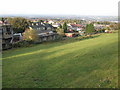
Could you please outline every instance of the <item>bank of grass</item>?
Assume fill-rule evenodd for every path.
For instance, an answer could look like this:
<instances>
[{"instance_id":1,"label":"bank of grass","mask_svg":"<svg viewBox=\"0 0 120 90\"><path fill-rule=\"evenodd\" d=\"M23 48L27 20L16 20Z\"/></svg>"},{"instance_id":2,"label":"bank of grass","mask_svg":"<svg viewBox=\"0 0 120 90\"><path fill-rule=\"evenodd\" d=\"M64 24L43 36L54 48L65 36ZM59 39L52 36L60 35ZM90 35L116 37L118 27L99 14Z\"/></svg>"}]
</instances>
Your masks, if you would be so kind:
<instances>
[{"instance_id":1,"label":"bank of grass","mask_svg":"<svg viewBox=\"0 0 120 90\"><path fill-rule=\"evenodd\" d=\"M27 47L9 50L3 52L3 88L107 88L114 88L118 86L118 41L118 37L117 33L111 33L109 34L102 34L97 37L81 40L79 38L71 39L64 40L59 42L45 43L41 44L31 47Z\"/></svg>"}]
</instances>

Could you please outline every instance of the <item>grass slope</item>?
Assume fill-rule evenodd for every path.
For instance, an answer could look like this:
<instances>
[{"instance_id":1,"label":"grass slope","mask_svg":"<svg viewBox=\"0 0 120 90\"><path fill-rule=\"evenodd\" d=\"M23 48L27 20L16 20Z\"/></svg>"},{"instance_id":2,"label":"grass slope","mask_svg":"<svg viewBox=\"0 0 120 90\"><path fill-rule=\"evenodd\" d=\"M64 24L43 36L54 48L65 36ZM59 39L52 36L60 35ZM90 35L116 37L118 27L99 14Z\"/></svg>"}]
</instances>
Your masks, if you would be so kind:
<instances>
[{"instance_id":1,"label":"grass slope","mask_svg":"<svg viewBox=\"0 0 120 90\"><path fill-rule=\"evenodd\" d=\"M117 43L118 43L117 37L118 37L117 33L114 33L110 34L102 34L98 37L90 39L82 40L71 41L67 42L67 40L61 41L60 42L48 43L41 44L33 47L23 48L5 51L3 53L3 88L11 88L9 87L16 88L29 88L27 87L36 88L60 88L58 87L65 88L90 88L95 87L93 88L102 87L106 87L110 88L117 87L118 85L118 47Z\"/></svg>"}]
</instances>

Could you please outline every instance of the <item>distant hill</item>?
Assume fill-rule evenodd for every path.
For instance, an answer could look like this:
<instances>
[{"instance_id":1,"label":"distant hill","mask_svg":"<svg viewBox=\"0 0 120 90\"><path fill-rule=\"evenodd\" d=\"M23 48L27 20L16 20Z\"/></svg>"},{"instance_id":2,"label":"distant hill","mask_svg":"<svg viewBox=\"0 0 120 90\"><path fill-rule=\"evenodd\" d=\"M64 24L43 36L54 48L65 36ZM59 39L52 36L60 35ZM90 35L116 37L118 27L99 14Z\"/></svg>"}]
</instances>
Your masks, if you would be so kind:
<instances>
[{"instance_id":1,"label":"distant hill","mask_svg":"<svg viewBox=\"0 0 120 90\"><path fill-rule=\"evenodd\" d=\"M118 21L118 16L93 16L87 15L89 16L83 15L26 15L22 14L19 14L15 15L0 15L0 17L19 17L32 18L40 18L53 19L57 19L55 18L60 19L78 19L89 20L93 20L97 21L95 20L100 21Z\"/></svg>"}]
</instances>

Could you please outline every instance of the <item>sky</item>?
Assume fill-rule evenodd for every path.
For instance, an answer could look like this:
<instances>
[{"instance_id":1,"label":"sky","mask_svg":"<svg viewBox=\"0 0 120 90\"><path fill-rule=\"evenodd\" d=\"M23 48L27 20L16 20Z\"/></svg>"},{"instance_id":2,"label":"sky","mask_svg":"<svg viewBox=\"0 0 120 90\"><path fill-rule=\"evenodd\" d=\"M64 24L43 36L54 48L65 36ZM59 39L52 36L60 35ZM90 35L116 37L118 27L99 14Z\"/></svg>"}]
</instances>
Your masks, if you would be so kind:
<instances>
[{"instance_id":1,"label":"sky","mask_svg":"<svg viewBox=\"0 0 120 90\"><path fill-rule=\"evenodd\" d=\"M0 3L1 3L0 6L0 15L7 15L11 14L15 15L17 14L30 15L28 14L37 15L88 15L111 16L117 16L118 14L118 1L120 0L1 0Z\"/></svg>"}]
</instances>

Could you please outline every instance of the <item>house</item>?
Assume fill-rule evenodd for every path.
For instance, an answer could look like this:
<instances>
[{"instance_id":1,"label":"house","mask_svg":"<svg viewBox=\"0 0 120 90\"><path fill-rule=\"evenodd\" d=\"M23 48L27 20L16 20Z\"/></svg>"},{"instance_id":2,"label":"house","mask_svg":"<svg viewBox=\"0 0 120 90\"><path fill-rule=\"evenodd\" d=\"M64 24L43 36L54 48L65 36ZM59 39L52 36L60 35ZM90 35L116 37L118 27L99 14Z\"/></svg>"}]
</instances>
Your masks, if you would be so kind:
<instances>
[{"instance_id":1,"label":"house","mask_svg":"<svg viewBox=\"0 0 120 90\"><path fill-rule=\"evenodd\" d=\"M83 25L77 24L69 24L71 25L70 28L74 30L79 31L83 29L85 27Z\"/></svg>"},{"instance_id":2,"label":"house","mask_svg":"<svg viewBox=\"0 0 120 90\"><path fill-rule=\"evenodd\" d=\"M59 23L55 23L51 25L54 27L52 28L56 29L61 25Z\"/></svg>"},{"instance_id":3,"label":"house","mask_svg":"<svg viewBox=\"0 0 120 90\"><path fill-rule=\"evenodd\" d=\"M2 48L3 50L6 49L12 48L13 34L13 30L12 25L11 25L7 23L2 22L4 23L0 24L0 41L2 41Z\"/></svg>"},{"instance_id":4,"label":"house","mask_svg":"<svg viewBox=\"0 0 120 90\"><path fill-rule=\"evenodd\" d=\"M98 24L94 24L94 28L97 33L100 32L104 32L104 30L107 26L106 25Z\"/></svg>"},{"instance_id":5,"label":"house","mask_svg":"<svg viewBox=\"0 0 120 90\"><path fill-rule=\"evenodd\" d=\"M81 31L78 31L81 36L85 35L85 31L83 30L79 30Z\"/></svg>"},{"instance_id":6,"label":"house","mask_svg":"<svg viewBox=\"0 0 120 90\"><path fill-rule=\"evenodd\" d=\"M53 20L49 20L48 23L50 24L54 24L54 21Z\"/></svg>"},{"instance_id":7,"label":"house","mask_svg":"<svg viewBox=\"0 0 120 90\"><path fill-rule=\"evenodd\" d=\"M1 22L0 20L0 24L3 24L2 20Z\"/></svg>"},{"instance_id":8,"label":"house","mask_svg":"<svg viewBox=\"0 0 120 90\"><path fill-rule=\"evenodd\" d=\"M40 31L48 30L51 31L53 30L53 26L50 24L39 22L32 22L32 23L29 28L36 30L39 32Z\"/></svg>"},{"instance_id":9,"label":"house","mask_svg":"<svg viewBox=\"0 0 120 90\"><path fill-rule=\"evenodd\" d=\"M84 26L79 24L69 24L68 27L68 29L70 29L75 31L79 31L84 29Z\"/></svg>"},{"instance_id":10,"label":"house","mask_svg":"<svg viewBox=\"0 0 120 90\"><path fill-rule=\"evenodd\" d=\"M74 33L66 33L64 34L68 37L72 37L76 34Z\"/></svg>"},{"instance_id":11,"label":"house","mask_svg":"<svg viewBox=\"0 0 120 90\"><path fill-rule=\"evenodd\" d=\"M68 27L68 32L77 32L81 35L82 35L86 32L84 30L85 28L86 27L80 24L69 24Z\"/></svg>"},{"instance_id":12,"label":"house","mask_svg":"<svg viewBox=\"0 0 120 90\"><path fill-rule=\"evenodd\" d=\"M96 28L100 28L102 29L108 27L109 27L109 25L105 25L99 24L94 24L95 29Z\"/></svg>"},{"instance_id":13,"label":"house","mask_svg":"<svg viewBox=\"0 0 120 90\"><path fill-rule=\"evenodd\" d=\"M105 30L105 33L112 33L112 30Z\"/></svg>"},{"instance_id":14,"label":"house","mask_svg":"<svg viewBox=\"0 0 120 90\"><path fill-rule=\"evenodd\" d=\"M50 24L43 23L37 22L36 22L32 23L32 24L29 28L37 31L37 34L39 38L39 41L38 42L48 41L53 40L55 40L57 36L57 33L54 32L54 29L52 25Z\"/></svg>"}]
</instances>

